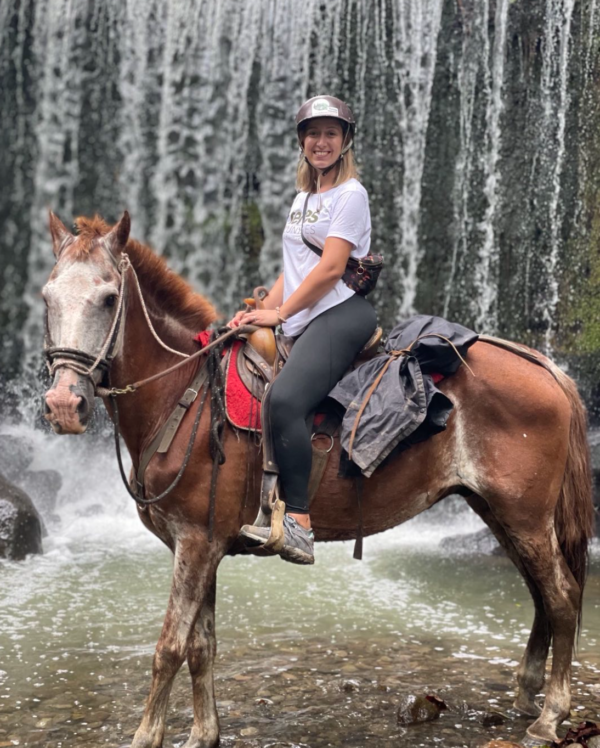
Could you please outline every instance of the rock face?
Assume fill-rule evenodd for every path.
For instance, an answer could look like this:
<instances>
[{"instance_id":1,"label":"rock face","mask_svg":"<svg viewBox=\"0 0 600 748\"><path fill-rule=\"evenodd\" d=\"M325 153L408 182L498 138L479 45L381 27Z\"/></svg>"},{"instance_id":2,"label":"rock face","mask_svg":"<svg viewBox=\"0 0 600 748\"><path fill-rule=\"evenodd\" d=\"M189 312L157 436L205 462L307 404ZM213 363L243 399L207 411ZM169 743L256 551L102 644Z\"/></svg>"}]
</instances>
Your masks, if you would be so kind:
<instances>
[{"instance_id":1,"label":"rock face","mask_svg":"<svg viewBox=\"0 0 600 748\"><path fill-rule=\"evenodd\" d=\"M33 503L27 494L0 475L0 557L15 560L22 560L28 554L39 554L43 552L42 545L42 535L43 527L41 519Z\"/></svg>"}]
</instances>

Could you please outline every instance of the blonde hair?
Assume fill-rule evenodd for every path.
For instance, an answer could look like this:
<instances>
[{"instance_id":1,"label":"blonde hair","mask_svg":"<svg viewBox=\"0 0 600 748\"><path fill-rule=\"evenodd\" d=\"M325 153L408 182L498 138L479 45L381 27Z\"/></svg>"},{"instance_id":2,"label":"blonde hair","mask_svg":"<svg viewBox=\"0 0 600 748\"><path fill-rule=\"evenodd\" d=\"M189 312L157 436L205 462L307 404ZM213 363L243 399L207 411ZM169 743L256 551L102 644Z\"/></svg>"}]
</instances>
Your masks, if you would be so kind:
<instances>
[{"instance_id":1,"label":"blonde hair","mask_svg":"<svg viewBox=\"0 0 600 748\"><path fill-rule=\"evenodd\" d=\"M319 191L320 184L319 173L306 159L302 151L297 169L296 184L296 188L300 191L315 193ZM358 172L352 149L349 149L337 166L337 174L333 186L335 187L352 178L359 179Z\"/></svg>"}]
</instances>

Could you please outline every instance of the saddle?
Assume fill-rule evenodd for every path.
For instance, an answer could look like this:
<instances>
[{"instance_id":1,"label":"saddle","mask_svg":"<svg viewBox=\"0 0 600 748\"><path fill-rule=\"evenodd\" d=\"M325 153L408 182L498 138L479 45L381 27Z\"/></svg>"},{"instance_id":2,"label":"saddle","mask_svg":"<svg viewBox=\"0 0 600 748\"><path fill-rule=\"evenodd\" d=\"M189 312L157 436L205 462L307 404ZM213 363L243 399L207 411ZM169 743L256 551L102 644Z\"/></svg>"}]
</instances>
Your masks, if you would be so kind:
<instances>
[{"instance_id":1,"label":"saddle","mask_svg":"<svg viewBox=\"0 0 600 748\"><path fill-rule=\"evenodd\" d=\"M275 334L272 328L262 328L246 336L240 336L246 339L236 358L237 372L248 392L262 402L266 386L272 382L288 360L296 338L280 334ZM382 337L382 328L378 327L352 364L350 370L367 361L377 355Z\"/></svg>"}]
</instances>

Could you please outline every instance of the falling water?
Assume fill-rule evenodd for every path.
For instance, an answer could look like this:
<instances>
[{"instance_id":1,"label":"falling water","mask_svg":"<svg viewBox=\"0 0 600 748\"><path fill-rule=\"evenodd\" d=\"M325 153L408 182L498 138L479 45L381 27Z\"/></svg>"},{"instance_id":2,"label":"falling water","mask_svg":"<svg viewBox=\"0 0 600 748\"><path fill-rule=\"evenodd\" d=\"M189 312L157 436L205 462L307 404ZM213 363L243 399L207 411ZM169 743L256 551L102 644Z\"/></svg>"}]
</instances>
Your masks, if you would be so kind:
<instances>
[{"instance_id":1,"label":"falling water","mask_svg":"<svg viewBox=\"0 0 600 748\"><path fill-rule=\"evenodd\" d=\"M437 42L443 5L442 0L432 0L425 2L410 0L404 3L395 3L395 35L394 39L396 90L401 136L404 178L401 191L396 198L395 204L401 217L398 240L400 250L396 266L398 285L402 293L398 313L400 319L414 312L417 289L417 272L424 253L420 246L418 233L421 198L421 186L425 155L425 148L436 60Z\"/></svg>"},{"instance_id":2,"label":"falling water","mask_svg":"<svg viewBox=\"0 0 600 748\"><path fill-rule=\"evenodd\" d=\"M479 309L476 318L477 329L486 332L496 332L498 323L496 301L498 289L498 265L499 253L495 237L495 221L499 198L498 181L500 176L498 166L501 138L500 120L503 104L502 98L506 36L509 0L497 1L494 27L495 31L491 56L491 74L486 77L486 93L488 101L486 107L486 124L488 133L485 166L484 194L487 202L482 228L483 238L476 275L476 283L480 290L478 301Z\"/></svg>"},{"instance_id":3,"label":"falling water","mask_svg":"<svg viewBox=\"0 0 600 748\"><path fill-rule=\"evenodd\" d=\"M551 186L548 213L550 225L550 249L545 259L548 282L548 290L542 302L542 316L547 325L544 340L546 353L550 353L554 330L556 308L559 301L557 267L560 259L562 214L563 210L560 203L562 170L565 156L565 138L566 114L569 101L568 85L571 26L575 0L548 0L547 7L545 45L543 58L542 89L545 131L553 133L554 143L548 143L551 160L549 181Z\"/></svg>"},{"instance_id":4,"label":"falling water","mask_svg":"<svg viewBox=\"0 0 600 748\"><path fill-rule=\"evenodd\" d=\"M586 174L573 166L586 146L576 129L596 59L596 1L581 8L581 21L574 22L575 0L539 0L526 6L506 0L454 4L437 0L335 0L324 4L317 0L179 0L167 4L152 0L7 0L1 7L0 50L0 113L6 145L2 157L8 179L0 191L5 286L0 311L6 321L4 358L18 370L18 348L23 345L35 362L40 347L41 287L53 264L46 223L49 206L69 224L74 215L98 212L112 222L126 207L133 216L133 235L148 242L228 315L255 284L271 283L281 269L280 234L293 194L298 151L293 124L296 107L308 96L329 91L349 100L359 121L355 152L371 199L374 251L384 252L387 267L373 298L385 327L414 311L444 314L472 326L549 347L560 320L560 288Z\"/></svg>"}]
</instances>

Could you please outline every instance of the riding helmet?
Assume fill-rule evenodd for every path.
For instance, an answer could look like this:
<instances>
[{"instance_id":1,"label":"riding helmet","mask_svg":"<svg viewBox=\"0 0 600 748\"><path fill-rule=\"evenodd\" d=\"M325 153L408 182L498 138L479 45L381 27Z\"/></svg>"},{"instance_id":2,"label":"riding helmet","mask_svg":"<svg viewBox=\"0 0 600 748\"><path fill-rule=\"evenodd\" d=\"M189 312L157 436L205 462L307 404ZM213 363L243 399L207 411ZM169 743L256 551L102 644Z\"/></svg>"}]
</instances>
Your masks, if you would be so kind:
<instances>
[{"instance_id":1,"label":"riding helmet","mask_svg":"<svg viewBox=\"0 0 600 748\"><path fill-rule=\"evenodd\" d=\"M344 131L348 136L347 140L351 144L355 131L355 118L349 106L344 102L338 98L326 95L314 97L306 101L300 108L296 116L296 124L299 138L302 125L311 120L321 117L329 117L340 120L343 123Z\"/></svg>"}]
</instances>

